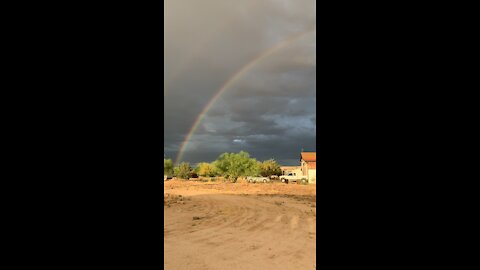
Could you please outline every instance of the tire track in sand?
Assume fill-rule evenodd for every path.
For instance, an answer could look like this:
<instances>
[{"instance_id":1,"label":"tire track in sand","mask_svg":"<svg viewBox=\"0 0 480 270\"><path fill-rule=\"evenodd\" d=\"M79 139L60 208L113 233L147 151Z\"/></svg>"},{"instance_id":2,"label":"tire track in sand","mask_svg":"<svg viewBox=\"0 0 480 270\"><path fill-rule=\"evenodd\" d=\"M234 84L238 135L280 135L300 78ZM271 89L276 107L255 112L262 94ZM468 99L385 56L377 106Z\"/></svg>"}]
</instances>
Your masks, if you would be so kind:
<instances>
[{"instance_id":1,"label":"tire track in sand","mask_svg":"<svg viewBox=\"0 0 480 270\"><path fill-rule=\"evenodd\" d=\"M316 218L310 213L313 211L311 207L292 198L274 196L266 197L259 196L221 195L199 195L190 197L192 201L165 209L165 224L164 232L165 260L168 260L169 269L182 269L180 264L174 262L180 260L194 261L204 269L269 269L314 269L315 261L315 239L316 235L315 226ZM189 269L196 269L190 262ZM200 219L193 220L193 216Z\"/></svg>"}]
</instances>

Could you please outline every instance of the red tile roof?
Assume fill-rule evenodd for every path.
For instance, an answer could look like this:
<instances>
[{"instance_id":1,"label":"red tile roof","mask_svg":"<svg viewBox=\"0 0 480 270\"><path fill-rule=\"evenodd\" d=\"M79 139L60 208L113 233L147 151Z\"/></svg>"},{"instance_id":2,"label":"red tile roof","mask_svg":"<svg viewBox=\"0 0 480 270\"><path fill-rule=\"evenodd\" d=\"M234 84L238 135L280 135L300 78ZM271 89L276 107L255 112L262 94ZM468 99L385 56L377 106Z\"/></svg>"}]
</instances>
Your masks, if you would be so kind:
<instances>
[{"instance_id":1,"label":"red tile roof","mask_svg":"<svg viewBox=\"0 0 480 270\"><path fill-rule=\"evenodd\" d=\"M316 152L301 152L301 159L302 159L307 162L316 162Z\"/></svg>"}]
</instances>

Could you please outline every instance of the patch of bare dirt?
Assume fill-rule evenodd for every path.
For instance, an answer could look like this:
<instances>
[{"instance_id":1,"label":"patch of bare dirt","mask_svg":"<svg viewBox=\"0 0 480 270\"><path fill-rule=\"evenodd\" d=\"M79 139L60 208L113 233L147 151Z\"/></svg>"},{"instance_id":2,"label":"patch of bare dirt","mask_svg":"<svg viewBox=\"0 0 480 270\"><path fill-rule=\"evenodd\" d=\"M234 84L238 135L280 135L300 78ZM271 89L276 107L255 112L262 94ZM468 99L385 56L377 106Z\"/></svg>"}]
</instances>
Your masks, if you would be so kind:
<instances>
[{"instance_id":1,"label":"patch of bare dirt","mask_svg":"<svg viewBox=\"0 0 480 270\"><path fill-rule=\"evenodd\" d=\"M316 253L316 197L315 186L277 183L258 184L238 183L213 183L173 180L164 183L164 268L169 270L186 269L247 269L315 269Z\"/></svg>"}]
</instances>

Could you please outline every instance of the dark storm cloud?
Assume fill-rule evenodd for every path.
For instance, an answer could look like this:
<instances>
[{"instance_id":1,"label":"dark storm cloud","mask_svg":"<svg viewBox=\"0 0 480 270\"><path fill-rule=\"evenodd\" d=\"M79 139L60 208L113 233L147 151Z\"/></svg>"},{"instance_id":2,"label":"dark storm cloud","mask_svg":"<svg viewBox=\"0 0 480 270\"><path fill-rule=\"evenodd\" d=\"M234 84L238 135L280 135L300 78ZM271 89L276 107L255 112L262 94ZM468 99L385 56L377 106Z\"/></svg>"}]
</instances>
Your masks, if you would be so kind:
<instances>
[{"instance_id":1,"label":"dark storm cloud","mask_svg":"<svg viewBox=\"0 0 480 270\"><path fill-rule=\"evenodd\" d=\"M175 158L184 140L200 114L211 99L226 82L243 67L274 46L300 33L306 32L301 38L296 39L270 54L241 75L225 92L207 113L185 149L183 160L195 163L202 161L212 161L224 152L246 151L259 160L274 158L285 164L297 164L300 149L316 151L315 138L316 127L315 106L315 90L316 86L315 69L315 32L309 32L315 24L314 0L297 1L217 0L198 1L188 0L165 0L165 64L165 83L164 150L168 157Z\"/></svg>"}]
</instances>

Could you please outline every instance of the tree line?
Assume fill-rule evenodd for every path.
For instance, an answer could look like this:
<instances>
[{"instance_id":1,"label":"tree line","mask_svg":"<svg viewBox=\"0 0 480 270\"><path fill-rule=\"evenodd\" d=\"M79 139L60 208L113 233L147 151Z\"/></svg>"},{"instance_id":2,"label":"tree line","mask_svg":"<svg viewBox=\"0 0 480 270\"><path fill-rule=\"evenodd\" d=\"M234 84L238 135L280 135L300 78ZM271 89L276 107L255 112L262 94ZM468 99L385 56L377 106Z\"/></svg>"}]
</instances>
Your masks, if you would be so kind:
<instances>
[{"instance_id":1,"label":"tree line","mask_svg":"<svg viewBox=\"0 0 480 270\"><path fill-rule=\"evenodd\" d=\"M211 177L221 176L232 181L236 181L239 177L254 176L262 176L281 175L281 169L279 164L273 159L266 160L262 162L250 157L249 153L242 151L238 153L223 153L214 161L210 163L205 162L199 163L196 167L192 167L188 162L183 162L176 166L175 167L171 159L164 159L164 175L172 175L175 177L182 179L188 179L194 176Z\"/></svg>"}]
</instances>

